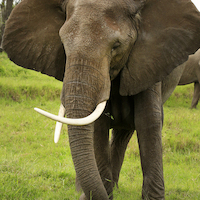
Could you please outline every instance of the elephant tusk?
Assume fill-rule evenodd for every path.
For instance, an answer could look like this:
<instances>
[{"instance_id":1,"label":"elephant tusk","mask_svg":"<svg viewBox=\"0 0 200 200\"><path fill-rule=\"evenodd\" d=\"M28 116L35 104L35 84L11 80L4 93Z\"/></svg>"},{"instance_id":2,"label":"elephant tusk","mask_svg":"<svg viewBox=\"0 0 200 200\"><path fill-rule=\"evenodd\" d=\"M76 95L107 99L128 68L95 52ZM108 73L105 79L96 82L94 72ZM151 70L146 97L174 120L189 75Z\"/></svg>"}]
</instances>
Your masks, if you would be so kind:
<instances>
[{"instance_id":1,"label":"elephant tusk","mask_svg":"<svg viewBox=\"0 0 200 200\"><path fill-rule=\"evenodd\" d=\"M59 114L58 116L47 112L42 110L38 108L34 108L34 110L43 115L53 120L57 121L56 126L54 139L55 143L58 142L59 136L60 136L60 132L62 127L62 123L70 125L80 126L87 125L93 122L100 117L100 116L104 110L106 105L106 101L103 102L97 105L96 109L88 116L83 118L78 119L66 118L64 117L65 109L62 105L60 107Z\"/></svg>"},{"instance_id":2,"label":"elephant tusk","mask_svg":"<svg viewBox=\"0 0 200 200\"><path fill-rule=\"evenodd\" d=\"M56 124L54 136L54 141L56 144L59 140L60 134L62 129L62 125L64 125L60 122L56 122ZM63 117L65 116L65 109L63 105L61 103L59 111L58 116Z\"/></svg>"},{"instance_id":3,"label":"elephant tusk","mask_svg":"<svg viewBox=\"0 0 200 200\"><path fill-rule=\"evenodd\" d=\"M43 115L54 120L65 124L79 126L87 125L93 122L100 117L100 116L104 110L106 105L106 101L103 102L97 105L96 109L88 116L83 118L78 119L66 118L49 113L38 108L34 108L34 110Z\"/></svg>"}]
</instances>

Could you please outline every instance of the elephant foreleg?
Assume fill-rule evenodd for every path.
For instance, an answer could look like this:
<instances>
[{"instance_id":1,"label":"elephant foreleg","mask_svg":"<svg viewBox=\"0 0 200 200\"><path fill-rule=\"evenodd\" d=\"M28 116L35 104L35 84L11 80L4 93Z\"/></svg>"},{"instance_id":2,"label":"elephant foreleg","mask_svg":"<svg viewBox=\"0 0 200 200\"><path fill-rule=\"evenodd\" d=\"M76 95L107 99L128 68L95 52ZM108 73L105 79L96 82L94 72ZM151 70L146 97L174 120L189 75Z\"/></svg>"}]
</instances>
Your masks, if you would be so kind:
<instances>
[{"instance_id":1,"label":"elephant foreleg","mask_svg":"<svg viewBox=\"0 0 200 200\"><path fill-rule=\"evenodd\" d=\"M94 144L95 156L98 168L102 181L107 192L109 197L109 199L113 199L113 184L111 168L110 145L109 147L109 134L110 120L106 115L102 115L95 123L94 130Z\"/></svg>"},{"instance_id":2,"label":"elephant foreleg","mask_svg":"<svg viewBox=\"0 0 200 200\"><path fill-rule=\"evenodd\" d=\"M134 130L126 131L128 130L123 130L113 129L112 133L111 144L111 161L112 171L113 181L117 186L118 188L118 184L119 176L120 172L124 158L125 152L128 144L133 134Z\"/></svg>"},{"instance_id":3,"label":"elephant foreleg","mask_svg":"<svg viewBox=\"0 0 200 200\"><path fill-rule=\"evenodd\" d=\"M197 105L200 97L200 86L199 82L195 82L194 85L194 92L192 101L191 105L191 109L194 108L196 108Z\"/></svg>"},{"instance_id":4,"label":"elephant foreleg","mask_svg":"<svg viewBox=\"0 0 200 200\"><path fill-rule=\"evenodd\" d=\"M140 155L142 168L143 172L143 186L142 195L143 199L164 199L164 183L163 174L162 151L161 131L162 127L162 113L161 94L160 83L158 83L147 90L142 92L135 96L135 126L137 133L140 151Z\"/></svg>"}]
</instances>

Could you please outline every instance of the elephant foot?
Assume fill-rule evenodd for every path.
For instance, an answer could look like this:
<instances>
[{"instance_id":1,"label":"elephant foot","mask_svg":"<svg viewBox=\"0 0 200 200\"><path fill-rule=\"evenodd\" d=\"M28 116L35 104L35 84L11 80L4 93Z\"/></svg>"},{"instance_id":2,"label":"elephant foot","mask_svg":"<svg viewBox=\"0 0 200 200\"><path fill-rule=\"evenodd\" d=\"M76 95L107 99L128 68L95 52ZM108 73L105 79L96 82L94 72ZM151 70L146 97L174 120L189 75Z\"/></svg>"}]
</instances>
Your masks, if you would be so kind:
<instances>
[{"instance_id":1,"label":"elephant foot","mask_svg":"<svg viewBox=\"0 0 200 200\"><path fill-rule=\"evenodd\" d=\"M77 177L76 175L76 191L79 192L82 190L80 183L80 182Z\"/></svg>"},{"instance_id":2,"label":"elephant foot","mask_svg":"<svg viewBox=\"0 0 200 200\"><path fill-rule=\"evenodd\" d=\"M163 194L159 194L161 195L153 193L151 194L147 192L143 191L142 194L142 200L165 200L165 198Z\"/></svg>"},{"instance_id":3,"label":"elephant foot","mask_svg":"<svg viewBox=\"0 0 200 200\"><path fill-rule=\"evenodd\" d=\"M80 200L87 200L87 199L84 193L83 192L79 199Z\"/></svg>"},{"instance_id":4,"label":"elephant foot","mask_svg":"<svg viewBox=\"0 0 200 200\"><path fill-rule=\"evenodd\" d=\"M87 200L87 199L84 193L83 192L79 199L80 200ZM109 199L112 200L113 200L113 195L111 195Z\"/></svg>"},{"instance_id":5,"label":"elephant foot","mask_svg":"<svg viewBox=\"0 0 200 200\"><path fill-rule=\"evenodd\" d=\"M141 198L144 200L166 200L163 198L155 198L157 199L153 198L145 197L147 198Z\"/></svg>"},{"instance_id":6,"label":"elephant foot","mask_svg":"<svg viewBox=\"0 0 200 200\"><path fill-rule=\"evenodd\" d=\"M197 105L191 105L191 107L189 108L193 109L197 109L196 106Z\"/></svg>"}]
</instances>

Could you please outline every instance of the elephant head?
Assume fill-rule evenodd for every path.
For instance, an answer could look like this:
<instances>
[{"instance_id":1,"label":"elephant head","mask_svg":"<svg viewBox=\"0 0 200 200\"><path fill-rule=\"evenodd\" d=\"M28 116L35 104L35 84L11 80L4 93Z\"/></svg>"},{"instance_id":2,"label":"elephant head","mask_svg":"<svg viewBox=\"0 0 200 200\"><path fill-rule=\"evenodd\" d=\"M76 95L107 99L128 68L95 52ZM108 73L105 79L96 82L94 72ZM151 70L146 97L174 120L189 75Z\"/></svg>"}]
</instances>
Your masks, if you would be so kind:
<instances>
[{"instance_id":1,"label":"elephant head","mask_svg":"<svg viewBox=\"0 0 200 200\"><path fill-rule=\"evenodd\" d=\"M53 76L57 79L63 81L63 87L61 97L61 101L65 109L65 113L68 118L82 118L88 116L95 108L99 103L107 101L110 97L111 89L111 83L117 76L121 78L118 90L121 96L126 96L135 95L160 81L171 72L174 68L187 60L189 54L193 53L199 48L200 40L199 31L200 33L200 15L190 0L164 0L160 1L156 0L46 0L23 0L20 4L16 6L6 24L3 42L3 48L7 52L10 59L20 66L38 71ZM105 188L103 184L96 165L93 147L93 137L94 123L82 126L68 126L69 140L73 159L78 179L88 200L91 192L94 199L109 199Z\"/></svg>"}]
</instances>

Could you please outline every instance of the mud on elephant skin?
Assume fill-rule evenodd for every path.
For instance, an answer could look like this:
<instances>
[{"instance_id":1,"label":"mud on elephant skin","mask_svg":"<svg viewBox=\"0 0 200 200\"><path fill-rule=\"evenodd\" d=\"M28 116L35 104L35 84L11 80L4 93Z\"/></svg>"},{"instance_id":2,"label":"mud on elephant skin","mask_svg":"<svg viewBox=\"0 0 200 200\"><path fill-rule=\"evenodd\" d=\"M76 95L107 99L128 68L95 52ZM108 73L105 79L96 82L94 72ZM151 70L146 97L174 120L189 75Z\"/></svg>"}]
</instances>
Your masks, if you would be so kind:
<instances>
[{"instance_id":1,"label":"mud on elephant skin","mask_svg":"<svg viewBox=\"0 0 200 200\"><path fill-rule=\"evenodd\" d=\"M194 92L192 101L191 106L191 108L196 108L197 105L200 97L200 49L198 49L194 54L190 55L188 59L185 63L185 68L182 75L178 85L184 85L192 83L194 83Z\"/></svg>"},{"instance_id":2,"label":"mud on elephant skin","mask_svg":"<svg viewBox=\"0 0 200 200\"><path fill-rule=\"evenodd\" d=\"M68 125L68 130L70 147L78 181L84 193L80 198L99 200L113 199L113 186L117 184L127 145L134 131L136 130L140 149L141 164L143 172L143 184L142 195L144 199L164 199L164 188L161 133L162 125L162 97L168 90L167 83L161 92L161 81L172 72L174 68L187 60L189 55L195 52L200 47L200 15L190 0L104 0L24 0L15 7L6 24L3 40L3 47L12 61L23 67L32 69L53 76L57 79L63 81L63 87L61 97L61 101L64 107L64 114L69 118L81 118L89 115L99 103L107 101L106 109L97 120L87 125L79 126ZM109 128L113 128L112 138L109 142Z\"/></svg>"}]
</instances>

